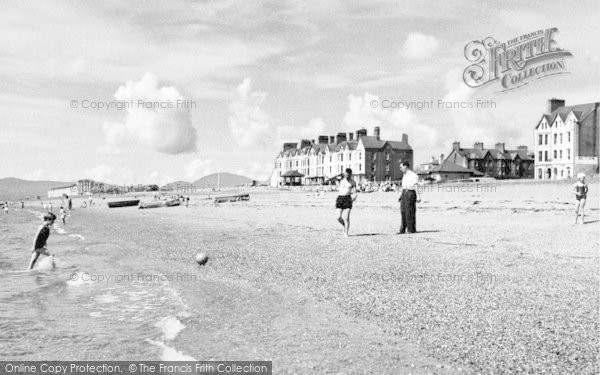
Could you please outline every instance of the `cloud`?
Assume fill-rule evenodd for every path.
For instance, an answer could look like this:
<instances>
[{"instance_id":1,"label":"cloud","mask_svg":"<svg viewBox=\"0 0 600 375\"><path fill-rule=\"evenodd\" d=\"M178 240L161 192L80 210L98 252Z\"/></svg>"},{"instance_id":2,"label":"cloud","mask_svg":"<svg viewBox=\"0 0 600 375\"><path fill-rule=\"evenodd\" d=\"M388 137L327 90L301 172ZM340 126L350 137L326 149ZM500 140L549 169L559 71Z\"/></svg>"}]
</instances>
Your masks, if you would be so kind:
<instances>
[{"instance_id":1,"label":"cloud","mask_svg":"<svg viewBox=\"0 0 600 375\"><path fill-rule=\"evenodd\" d=\"M110 166L106 164L102 164L95 167L88 169L84 172L85 176L93 180L100 182L115 184L121 184L128 185L137 183L132 172L129 168L117 168Z\"/></svg>"},{"instance_id":2,"label":"cloud","mask_svg":"<svg viewBox=\"0 0 600 375\"><path fill-rule=\"evenodd\" d=\"M439 42L435 37L418 32L411 32L405 41L402 48L402 53L404 57L411 59L418 60L427 58L433 55L434 52L436 52L439 46Z\"/></svg>"},{"instance_id":3,"label":"cloud","mask_svg":"<svg viewBox=\"0 0 600 375\"><path fill-rule=\"evenodd\" d=\"M428 148L436 145L439 141L438 131L434 128L428 125L421 123L417 116L409 110L403 109L398 110L379 106L373 108L372 103L381 103L380 97L366 92L363 97L351 95L348 98L348 110L344 117L343 121L349 131L353 131L365 126L371 134L373 127L379 126L381 130L381 135L382 139L391 140L401 140L402 134L405 133L409 135L409 142L413 148L418 148L423 147Z\"/></svg>"},{"instance_id":4,"label":"cloud","mask_svg":"<svg viewBox=\"0 0 600 375\"><path fill-rule=\"evenodd\" d=\"M216 172L216 170L211 159L198 159L193 160L184 167L186 174L186 180L189 182L193 182L198 179L205 176Z\"/></svg>"},{"instance_id":5,"label":"cloud","mask_svg":"<svg viewBox=\"0 0 600 375\"><path fill-rule=\"evenodd\" d=\"M270 124L270 116L260 107L268 95L266 92L252 91L252 86L251 79L247 78L237 87L238 100L229 105L230 115L228 121L229 127L236 142L243 147L248 147L260 141L269 134Z\"/></svg>"},{"instance_id":6,"label":"cloud","mask_svg":"<svg viewBox=\"0 0 600 375\"><path fill-rule=\"evenodd\" d=\"M196 129L192 126L190 109L180 104L186 99L173 87L158 87L158 79L153 73L146 73L142 79L136 82L130 81L119 87L114 96L116 100L130 103L124 123L107 122L102 126L108 146L119 147L135 143L161 153L172 154L177 154L196 151L196 142L197 134Z\"/></svg>"},{"instance_id":7,"label":"cloud","mask_svg":"<svg viewBox=\"0 0 600 375\"><path fill-rule=\"evenodd\" d=\"M258 181L266 181L270 176L274 168L274 164L271 162L267 163L251 162L247 162L244 169L238 170L234 173L241 175L254 179Z\"/></svg>"}]
</instances>

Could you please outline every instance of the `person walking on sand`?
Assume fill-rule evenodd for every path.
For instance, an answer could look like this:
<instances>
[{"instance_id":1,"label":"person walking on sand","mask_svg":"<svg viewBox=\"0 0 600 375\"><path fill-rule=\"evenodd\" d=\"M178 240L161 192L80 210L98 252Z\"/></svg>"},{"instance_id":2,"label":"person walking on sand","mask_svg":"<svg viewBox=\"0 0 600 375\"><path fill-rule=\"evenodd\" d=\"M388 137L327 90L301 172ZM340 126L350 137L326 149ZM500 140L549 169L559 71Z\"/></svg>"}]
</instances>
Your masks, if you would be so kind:
<instances>
[{"instance_id":1,"label":"person walking on sand","mask_svg":"<svg viewBox=\"0 0 600 375\"><path fill-rule=\"evenodd\" d=\"M8 214L9 213L8 202L5 201L3 205L3 207L5 214Z\"/></svg>"},{"instance_id":2,"label":"person walking on sand","mask_svg":"<svg viewBox=\"0 0 600 375\"><path fill-rule=\"evenodd\" d=\"M399 200L400 202L401 215L402 219L401 226L397 234L412 233L416 233L416 203L420 201L420 195L418 189L418 175L410 169L410 164L407 162L401 162L401 170L403 174Z\"/></svg>"},{"instance_id":3,"label":"person walking on sand","mask_svg":"<svg viewBox=\"0 0 600 375\"><path fill-rule=\"evenodd\" d=\"M348 237L350 224L350 214L353 204L356 199L358 194L355 181L352 177L352 170L348 167L341 176L339 183L338 192L338 196L336 200L336 208L338 211L338 221L343 227L344 236ZM355 196L353 198L351 193L354 191Z\"/></svg>"},{"instance_id":4,"label":"person walking on sand","mask_svg":"<svg viewBox=\"0 0 600 375\"><path fill-rule=\"evenodd\" d=\"M66 225L66 214L65 210L62 205L59 212L63 225Z\"/></svg>"},{"instance_id":5,"label":"person walking on sand","mask_svg":"<svg viewBox=\"0 0 600 375\"><path fill-rule=\"evenodd\" d=\"M579 224L584 224L584 209L586 201L588 190L588 186L585 182L586 175L581 172L577 174L577 182L573 186L573 191L572 191L575 196L577 200L576 210L576 215L574 224L577 224L579 215L581 215L581 223Z\"/></svg>"},{"instance_id":6,"label":"person walking on sand","mask_svg":"<svg viewBox=\"0 0 600 375\"><path fill-rule=\"evenodd\" d=\"M30 271L34 266L40 255L54 256L47 252L46 243L48 238L50 234L50 228L54 223L56 216L51 212L49 212L43 217L44 221L38 230L33 242L33 249L31 259L28 268Z\"/></svg>"}]
</instances>

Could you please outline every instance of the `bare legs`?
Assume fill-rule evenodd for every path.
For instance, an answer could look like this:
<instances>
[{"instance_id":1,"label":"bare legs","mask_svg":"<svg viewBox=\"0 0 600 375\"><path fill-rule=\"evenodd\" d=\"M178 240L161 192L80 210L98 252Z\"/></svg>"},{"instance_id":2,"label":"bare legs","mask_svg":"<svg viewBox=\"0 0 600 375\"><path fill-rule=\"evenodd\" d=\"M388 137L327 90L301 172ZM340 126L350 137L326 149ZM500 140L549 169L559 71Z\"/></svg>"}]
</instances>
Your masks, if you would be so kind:
<instances>
[{"instance_id":1,"label":"bare legs","mask_svg":"<svg viewBox=\"0 0 600 375\"><path fill-rule=\"evenodd\" d=\"M584 224L584 209L586 201L586 199L583 199L579 200L576 207L576 211L575 224L577 224L578 218L581 214L581 223L579 224Z\"/></svg>"},{"instance_id":2,"label":"bare legs","mask_svg":"<svg viewBox=\"0 0 600 375\"><path fill-rule=\"evenodd\" d=\"M350 224L350 213L351 209L338 209L338 217L337 219L339 223L343 226L343 232L345 236L348 236Z\"/></svg>"}]
</instances>

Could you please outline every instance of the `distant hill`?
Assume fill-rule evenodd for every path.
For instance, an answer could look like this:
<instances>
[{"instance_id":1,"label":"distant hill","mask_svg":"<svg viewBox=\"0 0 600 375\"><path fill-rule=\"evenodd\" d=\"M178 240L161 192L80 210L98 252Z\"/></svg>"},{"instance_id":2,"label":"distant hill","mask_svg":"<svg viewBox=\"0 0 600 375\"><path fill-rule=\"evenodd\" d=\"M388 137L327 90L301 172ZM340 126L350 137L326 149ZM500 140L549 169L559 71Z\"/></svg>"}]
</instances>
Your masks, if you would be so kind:
<instances>
[{"instance_id":1,"label":"distant hill","mask_svg":"<svg viewBox=\"0 0 600 375\"><path fill-rule=\"evenodd\" d=\"M68 186L72 184L72 182L42 181L32 181L9 177L7 178L0 179L0 200L14 200L29 197L34 200L38 196L46 199L48 190L58 187Z\"/></svg>"},{"instance_id":2,"label":"distant hill","mask_svg":"<svg viewBox=\"0 0 600 375\"><path fill-rule=\"evenodd\" d=\"M222 173L218 174L214 173L203 177L193 182L193 186L194 185L199 188L210 188L217 187L217 183L219 179L219 187L234 187L245 184L251 183L253 180L247 177L230 173Z\"/></svg>"}]
</instances>

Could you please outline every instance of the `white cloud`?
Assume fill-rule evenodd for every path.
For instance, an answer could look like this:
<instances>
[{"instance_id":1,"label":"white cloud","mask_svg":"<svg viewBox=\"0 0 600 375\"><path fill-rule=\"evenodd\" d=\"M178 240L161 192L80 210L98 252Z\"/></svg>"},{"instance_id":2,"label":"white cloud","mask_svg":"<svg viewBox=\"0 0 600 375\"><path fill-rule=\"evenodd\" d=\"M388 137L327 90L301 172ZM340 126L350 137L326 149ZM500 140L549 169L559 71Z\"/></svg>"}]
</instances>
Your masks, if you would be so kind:
<instances>
[{"instance_id":1,"label":"white cloud","mask_svg":"<svg viewBox=\"0 0 600 375\"><path fill-rule=\"evenodd\" d=\"M125 85L120 86L114 96L116 100L130 103L127 113L125 123L105 123L103 128L108 146L119 147L128 145L132 142L139 144L161 153L176 154L196 151L196 129L192 126L190 108L177 104L186 99L173 87L158 87L157 77L151 73L146 73L142 79L136 82L128 81ZM139 105L140 101L146 104Z\"/></svg>"},{"instance_id":2,"label":"white cloud","mask_svg":"<svg viewBox=\"0 0 600 375\"><path fill-rule=\"evenodd\" d=\"M409 59L424 59L433 55L434 52L436 52L439 46L439 42L435 37L418 32L412 32L407 38L404 43L402 48L402 52L403 56Z\"/></svg>"},{"instance_id":3,"label":"white cloud","mask_svg":"<svg viewBox=\"0 0 600 375\"><path fill-rule=\"evenodd\" d=\"M421 123L417 116L409 110L401 109L382 108L379 104L381 101L379 97L366 92L363 97L351 95L348 98L348 111L343 118L348 130L353 131L363 127L367 128L370 135L374 126L380 126L382 139L401 141L402 133L406 133L409 137L409 143L413 148L428 147L433 146L439 142L438 131L431 126ZM374 109L372 103L378 104Z\"/></svg>"},{"instance_id":4,"label":"white cloud","mask_svg":"<svg viewBox=\"0 0 600 375\"><path fill-rule=\"evenodd\" d=\"M100 182L115 184L121 184L128 185L138 183L138 181L136 181L132 172L129 168L117 168L110 166L106 164L102 164L88 169L84 172L85 176L93 180Z\"/></svg>"},{"instance_id":5,"label":"white cloud","mask_svg":"<svg viewBox=\"0 0 600 375\"><path fill-rule=\"evenodd\" d=\"M194 159L184 167L186 174L186 180L189 182L193 182L198 179L205 176L216 172L216 170L211 159Z\"/></svg>"},{"instance_id":6,"label":"white cloud","mask_svg":"<svg viewBox=\"0 0 600 375\"><path fill-rule=\"evenodd\" d=\"M267 95L267 92L252 91L252 86L251 79L247 78L237 87L238 100L229 105L230 115L228 121L230 129L234 138L238 144L243 147L248 147L262 141L263 137L268 136L270 127L270 117L261 107Z\"/></svg>"}]
</instances>

